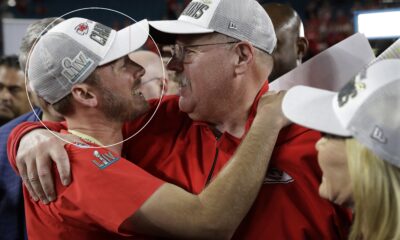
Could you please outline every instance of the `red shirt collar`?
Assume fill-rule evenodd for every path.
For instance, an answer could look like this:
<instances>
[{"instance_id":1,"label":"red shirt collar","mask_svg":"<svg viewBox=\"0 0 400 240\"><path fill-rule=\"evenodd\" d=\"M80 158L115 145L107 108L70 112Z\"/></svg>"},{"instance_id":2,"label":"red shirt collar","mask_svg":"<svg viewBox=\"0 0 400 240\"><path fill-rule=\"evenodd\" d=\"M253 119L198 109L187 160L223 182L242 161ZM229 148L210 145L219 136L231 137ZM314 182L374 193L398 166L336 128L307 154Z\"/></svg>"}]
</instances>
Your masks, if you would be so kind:
<instances>
[{"instance_id":1,"label":"red shirt collar","mask_svg":"<svg viewBox=\"0 0 400 240\"><path fill-rule=\"evenodd\" d=\"M246 133L250 128L253 121L257 112L257 108L258 104L259 101L262 96L263 95L268 92L269 88L269 84L268 80L266 80L263 85L259 92L257 94L254 101L252 106L251 106L247 122L246 123L245 129Z\"/></svg>"},{"instance_id":2,"label":"red shirt collar","mask_svg":"<svg viewBox=\"0 0 400 240\"><path fill-rule=\"evenodd\" d=\"M257 94L251 107L249 113L247 121L246 120L245 131L247 132L251 126L252 123L257 112L257 106L261 96L267 92L269 88L269 85L268 80L266 80ZM240 144L241 138L237 138L226 132L225 131L222 135L233 141ZM195 120L197 121L193 121L193 125L198 125L202 126L209 127L209 124L205 121L201 121Z\"/></svg>"},{"instance_id":3,"label":"red shirt collar","mask_svg":"<svg viewBox=\"0 0 400 240\"><path fill-rule=\"evenodd\" d=\"M305 128L296 124L290 124L290 125L282 129L277 140L277 146L283 144L293 138L307 131L310 131L310 129ZM269 89L269 85L268 81L265 81L263 85L257 94L253 103L250 109L248 118L246 122L245 129L246 133L248 132L255 117L256 116L258 103L263 94L265 94ZM230 139L235 142L240 143L241 139L239 139L233 136L226 132L222 134L229 139ZM195 126L196 125L209 126L207 122L203 121L194 121Z\"/></svg>"}]
</instances>

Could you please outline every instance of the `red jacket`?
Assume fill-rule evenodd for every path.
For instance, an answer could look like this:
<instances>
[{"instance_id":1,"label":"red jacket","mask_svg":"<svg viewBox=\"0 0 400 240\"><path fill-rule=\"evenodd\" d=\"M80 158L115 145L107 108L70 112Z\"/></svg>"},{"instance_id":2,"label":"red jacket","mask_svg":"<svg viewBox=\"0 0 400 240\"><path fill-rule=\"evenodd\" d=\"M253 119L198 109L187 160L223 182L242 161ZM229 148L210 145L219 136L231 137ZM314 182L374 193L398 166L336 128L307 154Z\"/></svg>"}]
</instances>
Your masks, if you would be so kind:
<instances>
[{"instance_id":1,"label":"red jacket","mask_svg":"<svg viewBox=\"0 0 400 240\"><path fill-rule=\"evenodd\" d=\"M317 162L317 154L315 148L315 143L320 137L320 133L292 124L281 131L270 163L268 172L261 190L250 211L239 227L234 237L236 239L271 239L276 240L299 239L346 239L351 220L349 211L320 198L318 190L321 179L321 172ZM241 140L227 133L215 134L205 122L193 121L184 113L179 110L178 103L178 97L167 97L161 104L156 114L145 129L124 144L124 151L126 158L163 180L177 185L193 193L198 193L203 190L211 178L218 174L223 167L233 155ZM151 112L139 120L126 124L124 131L127 137L133 133L143 125L152 113ZM258 95L250 112L246 128L250 127L256 113L256 108L259 98L268 88L267 83ZM56 130L60 129L59 125L52 127Z\"/></svg>"}]
</instances>

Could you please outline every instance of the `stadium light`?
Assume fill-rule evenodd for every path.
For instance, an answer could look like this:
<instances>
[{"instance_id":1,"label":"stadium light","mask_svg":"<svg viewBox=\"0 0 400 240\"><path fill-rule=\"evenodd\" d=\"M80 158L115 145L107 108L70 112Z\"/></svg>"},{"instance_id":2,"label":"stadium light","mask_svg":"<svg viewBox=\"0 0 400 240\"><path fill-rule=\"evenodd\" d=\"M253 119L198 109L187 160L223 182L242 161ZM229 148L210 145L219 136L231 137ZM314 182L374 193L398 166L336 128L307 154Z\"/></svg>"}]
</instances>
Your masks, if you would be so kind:
<instances>
[{"instance_id":1,"label":"stadium light","mask_svg":"<svg viewBox=\"0 0 400 240\"><path fill-rule=\"evenodd\" d=\"M370 39L375 39L396 38L400 37L400 27L397 25L400 21L400 9L386 9L382 10L354 11L354 19L355 31L365 34L366 37Z\"/></svg>"}]
</instances>

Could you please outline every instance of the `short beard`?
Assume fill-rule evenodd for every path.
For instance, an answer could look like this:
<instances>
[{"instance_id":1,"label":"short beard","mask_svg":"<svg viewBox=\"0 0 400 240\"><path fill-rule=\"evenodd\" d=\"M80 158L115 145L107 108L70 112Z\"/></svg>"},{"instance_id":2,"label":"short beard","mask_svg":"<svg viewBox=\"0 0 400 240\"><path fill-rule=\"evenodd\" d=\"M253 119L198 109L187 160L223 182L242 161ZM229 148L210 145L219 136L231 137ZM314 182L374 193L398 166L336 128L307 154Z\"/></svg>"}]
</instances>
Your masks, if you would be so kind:
<instances>
[{"instance_id":1,"label":"short beard","mask_svg":"<svg viewBox=\"0 0 400 240\"><path fill-rule=\"evenodd\" d=\"M102 94L102 101L100 107L101 110L110 121L124 122L134 120L148 111L149 105L145 102L146 105L139 109L134 109L134 106L132 106L133 99L127 99L129 100L124 99L119 95L107 89L102 86L99 86Z\"/></svg>"}]
</instances>

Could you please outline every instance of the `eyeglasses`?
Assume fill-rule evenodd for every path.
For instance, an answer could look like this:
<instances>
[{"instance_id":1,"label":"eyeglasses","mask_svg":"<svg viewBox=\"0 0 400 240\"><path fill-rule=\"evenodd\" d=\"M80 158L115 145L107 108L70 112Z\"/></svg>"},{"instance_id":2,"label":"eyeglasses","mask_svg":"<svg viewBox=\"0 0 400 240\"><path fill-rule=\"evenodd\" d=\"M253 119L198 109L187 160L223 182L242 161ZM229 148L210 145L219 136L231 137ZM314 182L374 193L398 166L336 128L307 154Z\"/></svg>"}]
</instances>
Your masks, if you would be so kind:
<instances>
[{"instance_id":1,"label":"eyeglasses","mask_svg":"<svg viewBox=\"0 0 400 240\"><path fill-rule=\"evenodd\" d=\"M191 45L187 45L183 46L179 44L172 45L171 48L171 57L170 62L173 58L184 63L189 63L192 61L191 56L194 53L201 53L201 51L192 48L204 46L218 45L231 44L240 42L238 41L231 41L229 42L213 43L203 44Z\"/></svg>"}]
</instances>

